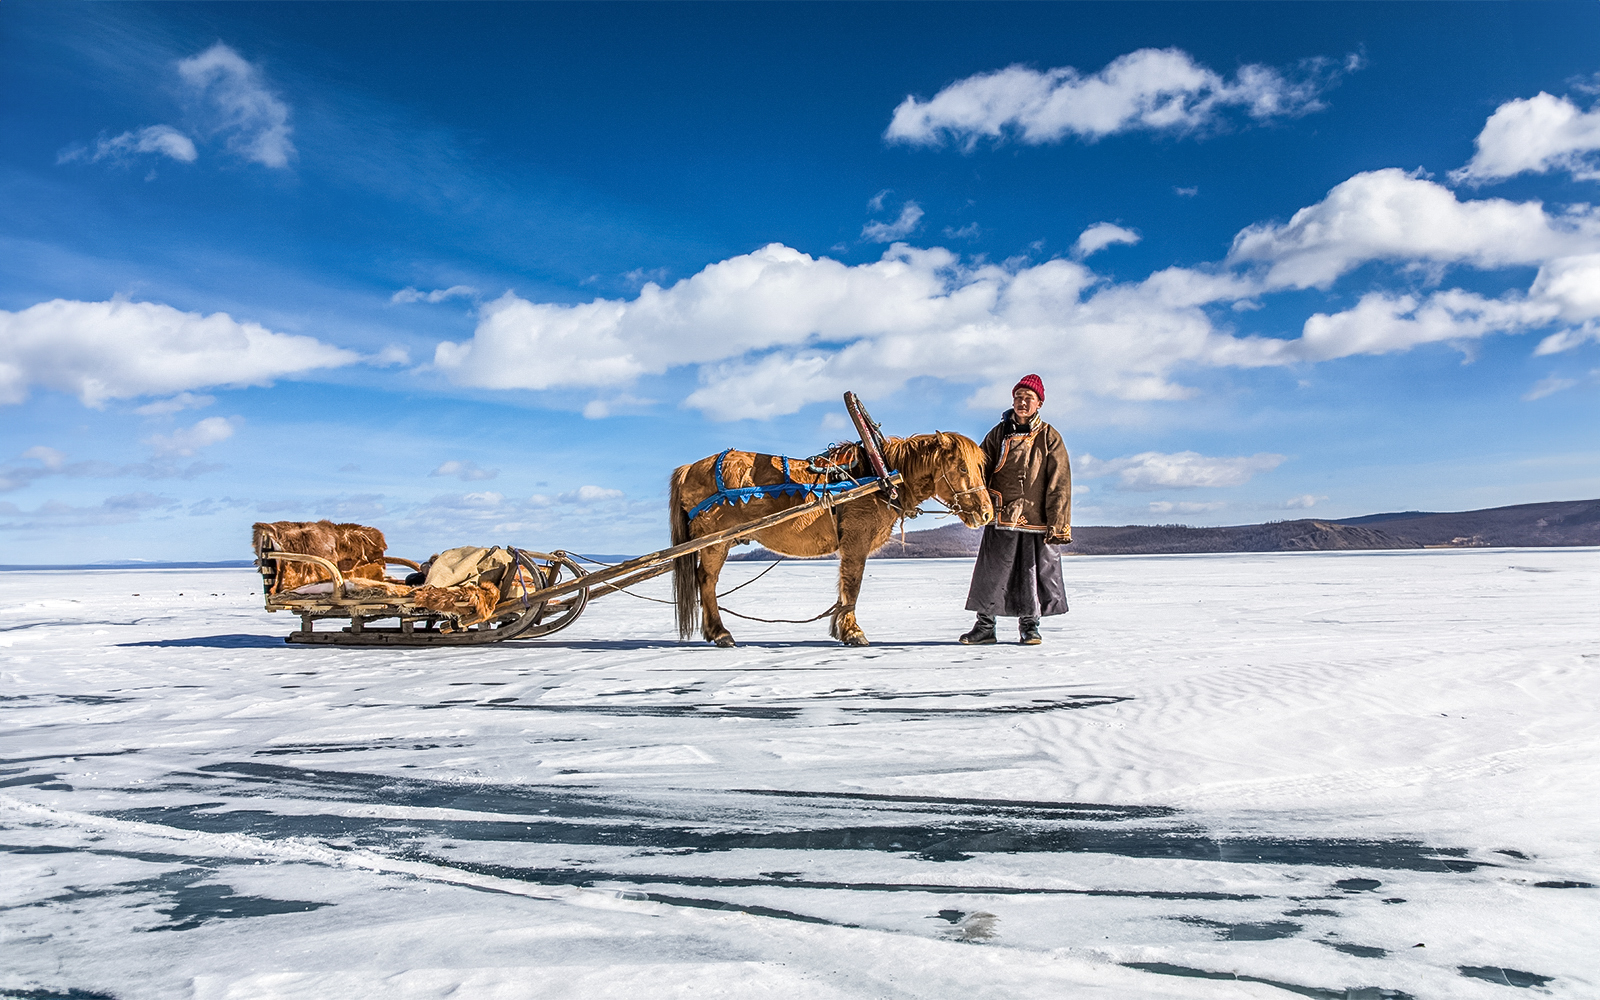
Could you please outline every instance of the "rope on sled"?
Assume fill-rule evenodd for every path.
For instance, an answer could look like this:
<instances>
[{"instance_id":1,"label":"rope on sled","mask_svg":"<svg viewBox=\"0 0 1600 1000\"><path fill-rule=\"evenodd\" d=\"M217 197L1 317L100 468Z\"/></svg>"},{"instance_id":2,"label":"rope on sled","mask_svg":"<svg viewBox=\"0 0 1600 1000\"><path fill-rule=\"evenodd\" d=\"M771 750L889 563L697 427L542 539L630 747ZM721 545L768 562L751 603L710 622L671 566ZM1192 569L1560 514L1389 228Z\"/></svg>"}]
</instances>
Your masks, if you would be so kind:
<instances>
[{"instance_id":1,"label":"rope on sled","mask_svg":"<svg viewBox=\"0 0 1600 1000\"><path fill-rule=\"evenodd\" d=\"M746 615L718 606L721 613L745 620L773 624L806 624L832 615L840 610L849 610L841 602L837 601L823 612L810 618L798 620L784 619L769 619ZM759 580L778 566L787 557L780 557L760 573L746 582L717 595L718 600ZM636 598L657 603L672 604L676 602L634 593L624 588L615 588L616 592L620 592ZM574 557L593 564L604 566L612 565L573 553Z\"/></svg>"},{"instance_id":2,"label":"rope on sled","mask_svg":"<svg viewBox=\"0 0 1600 1000\"><path fill-rule=\"evenodd\" d=\"M745 620L766 623L803 624L813 622L842 610L848 610L841 602L837 601L824 612L810 618L801 620L781 619L769 619L752 616L744 615L719 606L720 613L734 616Z\"/></svg>"}]
</instances>

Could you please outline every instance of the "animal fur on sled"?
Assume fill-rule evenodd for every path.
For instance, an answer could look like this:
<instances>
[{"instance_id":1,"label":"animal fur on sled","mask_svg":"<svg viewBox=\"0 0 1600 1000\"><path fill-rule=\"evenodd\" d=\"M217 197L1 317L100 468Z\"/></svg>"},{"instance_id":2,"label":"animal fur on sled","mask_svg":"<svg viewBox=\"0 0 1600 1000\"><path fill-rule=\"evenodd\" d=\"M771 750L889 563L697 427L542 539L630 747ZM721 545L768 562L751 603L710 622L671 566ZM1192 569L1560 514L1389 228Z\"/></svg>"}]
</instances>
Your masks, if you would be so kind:
<instances>
[{"instance_id":1,"label":"animal fur on sled","mask_svg":"<svg viewBox=\"0 0 1600 1000\"><path fill-rule=\"evenodd\" d=\"M327 519L315 522L262 522L253 525L253 547L257 554L272 550L318 556L333 562L347 579L384 580L385 571L384 556L387 543L380 529L352 523L335 524ZM285 593L305 585L331 580L327 571L313 563L278 561L274 593Z\"/></svg>"},{"instance_id":2,"label":"animal fur on sled","mask_svg":"<svg viewBox=\"0 0 1600 1000\"><path fill-rule=\"evenodd\" d=\"M463 626L473 624L491 616L500 598L500 588L499 584L486 582L448 587L420 586L409 594L410 601L417 606L457 617Z\"/></svg>"},{"instance_id":3,"label":"animal fur on sled","mask_svg":"<svg viewBox=\"0 0 1600 1000\"><path fill-rule=\"evenodd\" d=\"M530 587L525 571L519 565L515 574L505 572L514 562L511 553L500 547L490 548L463 546L435 555L428 561L426 582L410 594L410 600L418 606L457 616L464 626L489 618L501 599L537 588L537 583Z\"/></svg>"}]
</instances>

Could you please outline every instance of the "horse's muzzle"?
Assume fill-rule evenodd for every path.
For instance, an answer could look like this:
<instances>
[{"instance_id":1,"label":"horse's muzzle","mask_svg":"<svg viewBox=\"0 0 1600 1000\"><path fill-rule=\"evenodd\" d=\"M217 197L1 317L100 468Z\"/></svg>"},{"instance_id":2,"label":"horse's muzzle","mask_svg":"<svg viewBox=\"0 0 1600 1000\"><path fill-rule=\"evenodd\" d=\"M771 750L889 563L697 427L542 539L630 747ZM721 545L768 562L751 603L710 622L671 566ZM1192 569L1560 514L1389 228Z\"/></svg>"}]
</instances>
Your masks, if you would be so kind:
<instances>
[{"instance_id":1,"label":"horse's muzzle","mask_svg":"<svg viewBox=\"0 0 1600 1000\"><path fill-rule=\"evenodd\" d=\"M954 511L962 522L970 528L980 528L994 521L994 509L989 497L989 491L982 486L955 491L952 498Z\"/></svg>"},{"instance_id":2,"label":"horse's muzzle","mask_svg":"<svg viewBox=\"0 0 1600 1000\"><path fill-rule=\"evenodd\" d=\"M958 516L965 525L971 528L981 528L991 523L994 519L993 511L979 511L973 512L959 511Z\"/></svg>"}]
</instances>

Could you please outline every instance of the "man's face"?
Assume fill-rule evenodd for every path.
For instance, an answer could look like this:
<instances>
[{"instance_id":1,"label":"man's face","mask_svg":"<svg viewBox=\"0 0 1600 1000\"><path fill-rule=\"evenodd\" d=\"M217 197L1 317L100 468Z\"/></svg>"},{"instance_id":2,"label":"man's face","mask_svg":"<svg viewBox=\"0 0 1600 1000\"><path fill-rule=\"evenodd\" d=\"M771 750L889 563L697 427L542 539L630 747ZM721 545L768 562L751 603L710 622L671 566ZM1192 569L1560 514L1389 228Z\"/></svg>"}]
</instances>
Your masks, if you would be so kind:
<instances>
[{"instance_id":1,"label":"man's face","mask_svg":"<svg viewBox=\"0 0 1600 1000\"><path fill-rule=\"evenodd\" d=\"M1018 419L1022 421L1028 421L1038 412L1042 404L1037 394L1030 389L1020 388L1013 393L1013 409Z\"/></svg>"}]
</instances>

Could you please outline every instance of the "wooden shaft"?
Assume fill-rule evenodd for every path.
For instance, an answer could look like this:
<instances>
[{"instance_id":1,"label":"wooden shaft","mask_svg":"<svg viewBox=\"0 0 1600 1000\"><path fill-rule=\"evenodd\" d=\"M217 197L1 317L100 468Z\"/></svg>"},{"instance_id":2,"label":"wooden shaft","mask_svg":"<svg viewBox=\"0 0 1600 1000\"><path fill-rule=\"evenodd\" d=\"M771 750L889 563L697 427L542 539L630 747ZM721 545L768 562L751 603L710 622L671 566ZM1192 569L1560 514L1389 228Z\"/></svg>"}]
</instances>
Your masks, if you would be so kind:
<instances>
[{"instance_id":1,"label":"wooden shaft","mask_svg":"<svg viewBox=\"0 0 1600 1000\"><path fill-rule=\"evenodd\" d=\"M821 508L827 508L867 496L893 484L902 482L897 472L881 481L862 485L834 495L826 495L816 500L767 516L756 521L726 529L630 560L591 574L528 594L527 599L532 602L542 601L587 588L598 587L714 545L752 535L773 526Z\"/></svg>"},{"instance_id":2,"label":"wooden shaft","mask_svg":"<svg viewBox=\"0 0 1600 1000\"><path fill-rule=\"evenodd\" d=\"M673 563L667 562L663 564L647 569L634 576L595 587L590 592L591 599L607 595L657 577L671 571Z\"/></svg>"},{"instance_id":3,"label":"wooden shaft","mask_svg":"<svg viewBox=\"0 0 1600 1000\"><path fill-rule=\"evenodd\" d=\"M861 437L862 448L867 456L870 467L876 477L886 478L888 472L886 462L879 446L880 436L857 396L852 392L848 391L843 395L847 410ZM891 501L897 497L897 492L891 485L887 491Z\"/></svg>"}]
</instances>

